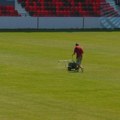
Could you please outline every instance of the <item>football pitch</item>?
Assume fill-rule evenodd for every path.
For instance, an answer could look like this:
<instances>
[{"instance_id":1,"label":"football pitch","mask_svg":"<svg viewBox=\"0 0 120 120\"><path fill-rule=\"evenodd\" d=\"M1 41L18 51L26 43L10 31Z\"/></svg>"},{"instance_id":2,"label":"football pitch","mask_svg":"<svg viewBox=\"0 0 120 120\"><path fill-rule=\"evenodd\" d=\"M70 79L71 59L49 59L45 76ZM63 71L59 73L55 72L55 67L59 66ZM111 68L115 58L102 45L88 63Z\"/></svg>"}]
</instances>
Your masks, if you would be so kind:
<instances>
[{"instance_id":1,"label":"football pitch","mask_svg":"<svg viewBox=\"0 0 120 120\"><path fill-rule=\"evenodd\" d=\"M120 32L0 32L0 120L120 120ZM66 63L57 61L62 60L70 60L72 57L73 49L76 42L82 46L84 50L84 55L82 63L84 67L84 73L80 72L68 72L66 67Z\"/></svg>"}]
</instances>

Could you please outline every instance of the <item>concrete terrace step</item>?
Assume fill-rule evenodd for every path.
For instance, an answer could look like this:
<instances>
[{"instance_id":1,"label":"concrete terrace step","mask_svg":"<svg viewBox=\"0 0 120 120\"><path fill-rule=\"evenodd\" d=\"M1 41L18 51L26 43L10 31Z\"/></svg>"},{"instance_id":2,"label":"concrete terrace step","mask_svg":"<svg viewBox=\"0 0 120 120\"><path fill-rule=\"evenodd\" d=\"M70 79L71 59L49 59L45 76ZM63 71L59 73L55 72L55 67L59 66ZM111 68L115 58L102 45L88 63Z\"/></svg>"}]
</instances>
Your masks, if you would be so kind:
<instances>
[{"instance_id":1,"label":"concrete terrace step","mask_svg":"<svg viewBox=\"0 0 120 120\"><path fill-rule=\"evenodd\" d=\"M23 16L24 16L28 15L27 16L29 15L27 11L20 5L22 4L19 4L17 0L15 0L15 8L18 12L20 14Z\"/></svg>"}]
</instances>

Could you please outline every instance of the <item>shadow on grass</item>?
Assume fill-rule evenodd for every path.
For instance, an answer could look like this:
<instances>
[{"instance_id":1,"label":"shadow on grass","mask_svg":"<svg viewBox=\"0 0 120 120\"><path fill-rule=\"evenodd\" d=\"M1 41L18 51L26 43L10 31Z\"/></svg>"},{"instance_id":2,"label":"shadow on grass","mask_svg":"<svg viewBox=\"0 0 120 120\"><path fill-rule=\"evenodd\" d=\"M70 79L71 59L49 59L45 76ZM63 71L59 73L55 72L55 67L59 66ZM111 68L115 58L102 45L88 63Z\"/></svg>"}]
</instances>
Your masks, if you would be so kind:
<instances>
[{"instance_id":1,"label":"shadow on grass","mask_svg":"<svg viewBox=\"0 0 120 120\"><path fill-rule=\"evenodd\" d=\"M68 71L68 73L84 73L82 71L70 70L72 71Z\"/></svg>"},{"instance_id":2,"label":"shadow on grass","mask_svg":"<svg viewBox=\"0 0 120 120\"><path fill-rule=\"evenodd\" d=\"M115 32L116 30L116 32L120 31L120 29L0 29L0 32Z\"/></svg>"}]
</instances>

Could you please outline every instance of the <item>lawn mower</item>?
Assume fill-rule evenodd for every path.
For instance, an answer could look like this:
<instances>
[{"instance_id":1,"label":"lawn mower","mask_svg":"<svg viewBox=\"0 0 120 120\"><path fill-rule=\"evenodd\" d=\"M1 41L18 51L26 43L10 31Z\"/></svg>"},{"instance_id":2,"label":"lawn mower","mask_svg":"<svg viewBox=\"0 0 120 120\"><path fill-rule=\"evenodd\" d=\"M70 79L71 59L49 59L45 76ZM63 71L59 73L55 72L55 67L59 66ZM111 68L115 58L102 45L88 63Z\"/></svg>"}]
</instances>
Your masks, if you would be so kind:
<instances>
[{"instance_id":1,"label":"lawn mower","mask_svg":"<svg viewBox=\"0 0 120 120\"><path fill-rule=\"evenodd\" d=\"M70 71L79 72L79 68L76 62L72 59L73 60L60 60L57 62L62 63L66 64L65 65L65 69L66 67L68 71Z\"/></svg>"},{"instance_id":2,"label":"lawn mower","mask_svg":"<svg viewBox=\"0 0 120 120\"><path fill-rule=\"evenodd\" d=\"M72 62L71 60L68 64L68 68L67 66L68 71L79 71L79 68L77 64L73 59Z\"/></svg>"}]
</instances>

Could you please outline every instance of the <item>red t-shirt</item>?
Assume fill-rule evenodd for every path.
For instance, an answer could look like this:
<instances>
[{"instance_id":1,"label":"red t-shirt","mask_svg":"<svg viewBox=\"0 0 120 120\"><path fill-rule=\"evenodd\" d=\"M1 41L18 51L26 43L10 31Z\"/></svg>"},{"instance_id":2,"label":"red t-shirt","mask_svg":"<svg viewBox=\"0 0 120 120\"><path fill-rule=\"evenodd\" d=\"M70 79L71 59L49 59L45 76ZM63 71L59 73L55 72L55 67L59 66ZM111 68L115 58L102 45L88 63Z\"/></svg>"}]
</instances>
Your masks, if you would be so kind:
<instances>
[{"instance_id":1,"label":"red t-shirt","mask_svg":"<svg viewBox=\"0 0 120 120\"><path fill-rule=\"evenodd\" d=\"M81 56L82 56L83 52L83 50L80 46L76 46L74 49L74 55L75 53L77 58Z\"/></svg>"}]
</instances>

